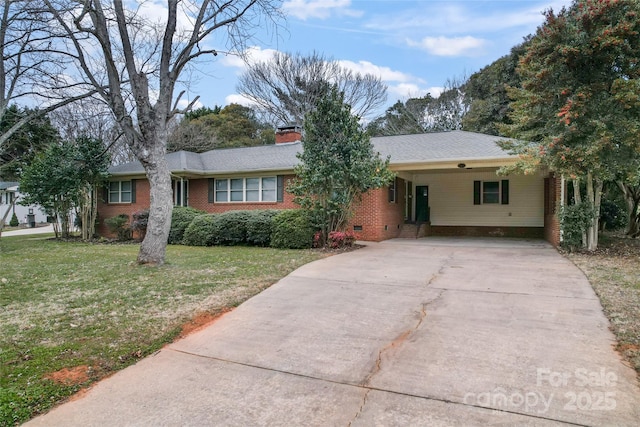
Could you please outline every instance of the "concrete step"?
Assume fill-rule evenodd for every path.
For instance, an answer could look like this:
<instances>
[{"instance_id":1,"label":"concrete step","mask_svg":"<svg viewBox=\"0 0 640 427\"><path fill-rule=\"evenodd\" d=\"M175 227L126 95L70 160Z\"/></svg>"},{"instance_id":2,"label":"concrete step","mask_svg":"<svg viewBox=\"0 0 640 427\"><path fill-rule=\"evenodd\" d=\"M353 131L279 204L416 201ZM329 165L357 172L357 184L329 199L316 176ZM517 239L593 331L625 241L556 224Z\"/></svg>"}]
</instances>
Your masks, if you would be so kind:
<instances>
[{"instance_id":1,"label":"concrete step","mask_svg":"<svg viewBox=\"0 0 640 427\"><path fill-rule=\"evenodd\" d=\"M427 236L430 234L430 223L422 223L418 225L416 224L406 223L408 224L403 224L402 228L398 237L401 238L415 239Z\"/></svg>"}]
</instances>

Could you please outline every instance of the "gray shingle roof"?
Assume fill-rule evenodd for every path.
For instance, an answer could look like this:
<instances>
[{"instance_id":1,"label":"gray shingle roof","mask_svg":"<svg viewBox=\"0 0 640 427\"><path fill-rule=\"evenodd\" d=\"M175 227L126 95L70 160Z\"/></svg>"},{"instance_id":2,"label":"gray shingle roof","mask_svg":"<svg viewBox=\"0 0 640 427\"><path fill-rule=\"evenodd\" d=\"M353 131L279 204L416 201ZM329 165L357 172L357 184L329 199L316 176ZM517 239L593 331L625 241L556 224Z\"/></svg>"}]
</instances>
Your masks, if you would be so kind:
<instances>
[{"instance_id":1,"label":"gray shingle roof","mask_svg":"<svg viewBox=\"0 0 640 427\"><path fill-rule=\"evenodd\" d=\"M447 161L465 161L489 159L508 159L513 157L498 147L496 143L500 138L495 136L463 131L446 132L371 138L375 151L379 151L383 158L390 156L390 165L408 163L429 163ZM214 150L199 154L183 151L167 154L167 160L172 173L208 174L243 173L243 172L292 170L299 161L295 154L302 150L302 143L295 143ZM109 172L114 175L132 175L145 173L142 166L138 161L111 167Z\"/></svg>"},{"instance_id":2,"label":"gray shingle roof","mask_svg":"<svg viewBox=\"0 0 640 427\"><path fill-rule=\"evenodd\" d=\"M0 181L0 190L5 190L9 188L18 186L19 184L19 182L6 182L2 181L1 183Z\"/></svg>"},{"instance_id":3,"label":"gray shingle roof","mask_svg":"<svg viewBox=\"0 0 640 427\"><path fill-rule=\"evenodd\" d=\"M497 145L496 141L504 138L484 134L462 131L447 132L381 137L372 138L373 147L384 157L390 156L390 163L392 164L450 161L464 161L490 159L507 159L512 157Z\"/></svg>"}]
</instances>

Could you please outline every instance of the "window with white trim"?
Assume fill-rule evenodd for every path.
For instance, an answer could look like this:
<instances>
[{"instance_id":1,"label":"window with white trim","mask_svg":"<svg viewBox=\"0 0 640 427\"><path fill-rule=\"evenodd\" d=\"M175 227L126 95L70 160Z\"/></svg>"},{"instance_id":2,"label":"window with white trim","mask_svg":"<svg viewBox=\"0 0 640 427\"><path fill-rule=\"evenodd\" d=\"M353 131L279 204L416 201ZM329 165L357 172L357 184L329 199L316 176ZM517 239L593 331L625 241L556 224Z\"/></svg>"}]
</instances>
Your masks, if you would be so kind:
<instances>
[{"instance_id":1,"label":"window with white trim","mask_svg":"<svg viewBox=\"0 0 640 427\"><path fill-rule=\"evenodd\" d=\"M234 202L275 202L277 199L277 178L273 176L271 177L235 178L215 179L215 203Z\"/></svg>"},{"instance_id":2,"label":"window with white trim","mask_svg":"<svg viewBox=\"0 0 640 427\"><path fill-rule=\"evenodd\" d=\"M174 206L188 206L189 190L189 180L185 179L177 179L173 181L173 192Z\"/></svg>"},{"instance_id":3,"label":"window with white trim","mask_svg":"<svg viewBox=\"0 0 640 427\"><path fill-rule=\"evenodd\" d=\"M111 181L109 184L109 203L131 203L132 188L131 181Z\"/></svg>"}]
</instances>

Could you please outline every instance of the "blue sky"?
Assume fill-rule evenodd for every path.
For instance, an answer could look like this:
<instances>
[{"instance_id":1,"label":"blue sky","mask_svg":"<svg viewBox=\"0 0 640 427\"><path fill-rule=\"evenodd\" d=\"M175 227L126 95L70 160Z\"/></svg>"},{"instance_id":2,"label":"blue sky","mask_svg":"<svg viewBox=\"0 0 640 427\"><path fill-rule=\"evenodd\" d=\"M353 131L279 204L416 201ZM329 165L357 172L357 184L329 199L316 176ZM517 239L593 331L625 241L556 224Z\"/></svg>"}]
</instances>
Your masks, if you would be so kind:
<instances>
[{"instance_id":1,"label":"blue sky","mask_svg":"<svg viewBox=\"0 0 640 427\"><path fill-rule=\"evenodd\" d=\"M276 51L309 53L315 50L342 62L347 67L379 75L388 86L388 106L400 99L424 95L429 92L435 96L448 79L469 75L508 53L511 47L519 43L543 22L542 11L551 8L557 11L570 1L533 0L513 1L476 1L320 0L285 0L282 5L287 17L276 37L264 37L264 42L253 42L248 57L252 60L266 60ZM191 86L187 96L191 98L200 94L200 105L212 106L244 101L236 92L237 76L243 71L244 63L239 58L220 54L214 62L203 64L206 76L202 76Z\"/></svg>"}]
</instances>

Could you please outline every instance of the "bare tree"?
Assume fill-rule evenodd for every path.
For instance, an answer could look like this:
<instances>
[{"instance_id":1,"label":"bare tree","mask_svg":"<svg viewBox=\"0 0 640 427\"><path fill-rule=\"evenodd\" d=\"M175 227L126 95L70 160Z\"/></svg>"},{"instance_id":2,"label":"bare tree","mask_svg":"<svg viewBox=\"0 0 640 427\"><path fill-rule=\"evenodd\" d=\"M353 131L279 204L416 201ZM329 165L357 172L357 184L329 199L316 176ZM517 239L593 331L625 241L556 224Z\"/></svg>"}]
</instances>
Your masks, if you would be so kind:
<instances>
[{"instance_id":1,"label":"bare tree","mask_svg":"<svg viewBox=\"0 0 640 427\"><path fill-rule=\"evenodd\" d=\"M84 83L91 85L110 108L127 144L144 167L150 186L150 211L147 232L139 250L138 263L159 264L164 263L172 209L171 177L165 156L169 124L172 118L183 111L176 107L182 94L176 97L174 93L178 80L187 67L197 60L217 55L217 51L204 42L215 35L224 37L229 50L242 49L254 30L265 27L265 20L271 25L280 14L276 1L260 0L228 0L221 2L210 0L167 0L162 23L144 14L146 2L125 2L138 6L136 10L128 9L122 0L105 1L89 0L44 0L57 26L67 39L64 49L72 55L77 71ZM158 14L157 5L154 14Z\"/></svg>"},{"instance_id":2,"label":"bare tree","mask_svg":"<svg viewBox=\"0 0 640 427\"><path fill-rule=\"evenodd\" d=\"M43 10L41 0L2 0L0 4L0 121L4 118L12 104L37 101L40 105L23 116L0 134L0 147L19 130L36 117L42 116L59 107L90 96L96 91L92 88L81 88L66 79L65 69L68 64L68 58L66 54L55 49L55 37L50 31L48 19Z\"/></svg>"},{"instance_id":3,"label":"bare tree","mask_svg":"<svg viewBox=\"0 0 640 427\"><path fill-rule=\"evenodd\" d=\"M105 103L98 99L88 98L59 108L48 115L53 125L58 131L62 139L69 140L75 140L81 137L86 137L101 140L105 145L104 149L108 152L112 164L121 164L137 160L124 140L122 132L115 121L112 112Z\"/></svg>"},{"instance_id":4,"label":"bare tree","mask_svg":"<svg viewBox=\"0 0 640 427\"><path fill-rule=\"evenodd\" d=\"M265 113L280 124L302 123L306 114L314 109L319 99L326 95L334 83L345 96L345 102L352 107L352 113L361 118L366 118L386 103L386 87L379 77L369 74L361 74L343 67L338 61L327 58L316 52L306 56L299 53L295 54L277 52L271 60L249 64L246 72L239 78L238 91L244 96L252 101Z\"/></svg>"}]
</instances>

